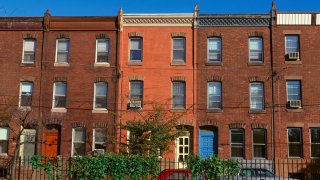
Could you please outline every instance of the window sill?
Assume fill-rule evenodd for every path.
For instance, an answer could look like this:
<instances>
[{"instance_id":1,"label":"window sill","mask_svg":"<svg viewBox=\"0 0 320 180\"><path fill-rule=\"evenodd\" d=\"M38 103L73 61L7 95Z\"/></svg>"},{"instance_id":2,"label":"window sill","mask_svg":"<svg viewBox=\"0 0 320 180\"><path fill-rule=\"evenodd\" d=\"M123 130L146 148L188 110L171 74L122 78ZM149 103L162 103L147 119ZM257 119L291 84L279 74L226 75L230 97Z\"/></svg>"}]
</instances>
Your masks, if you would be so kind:
<instances>
[{"instance_id":1,"label":"window sill","mask_svg":"<svg viewBox=\"0 0 320 180\"><path fill-rule=\"evenodd\" d=\"M248 64L246 65L251 66L264 66L264 63L262 62L248 62Z\"/></svg>"},{"instance_id":2,"label":"window sill","mask_svg":"<svg viewBox=\"0 0 320 180\"><path fill-rule=\"evenodd\" d=\"M172 61L171 64L173 66L185 66L186 64L186 62L184 61Z\"/></svg>"},{"instance_id":3,"label":"window sill","mask_svg":"<svg viewBox=\"0 0 320 180\"><path fill-rule=\"evenodd\" d=\"M18 109L22 111L31 111L31 107L27 106L29 107L25 106L20 106Z\"/></svg>"},{"instance_id":4,"label":"window sill","mask_svg":"<svg viewBox=\"0 0 320 180\"><path fill-rule=\"evenodd\" d=\"M33 62L22 62L20 65L20 66L25 67L34 67L35 65L35 63Z\"/></svg>"},{"instance_id":5,"label":"window sill","mask_svg":"<svg viewBox=\"0 0 320 180\"><path fill-rule=\"evenodd\" d=\"M92 113L108 113L108 110L106 109L94 109L93 108Z\"/></svg>"},{"instance_id":6,"label":"window sill","mask_svg":"<svg viewBox=\"0 0 320 180\"><path fill-rule=\"evenodd\" d=\"M52 107L51 112L57 112L66 113L67 111L67 109L65 108L53 108Z\"/></svg>"},{"instance_id":7,"label":"window sill","mask_svg":"<svg viewBox=\"0 0 320 180\"><path fill-rule=\"evenodd\" d=\"M94 67L110 67L110 64L108 63L96 63L95 62Z\"/></svg>"},{"instance_id":8,"label":"window sill","mask_svg":"<svg viewBox=\"0 0 320 180\"><path fill-rule=\"evenodd\" d=\"M287 107L286 112L298 112L296 113L304 112L304 109L302 108L292 109L288 109Z\"/></svg>"},{"instance_id":9,"label":"window sill","mask_svg":"<svg viewBox=\"0 0 320 180\"><path fill-rule=\"evenodd\" d=\"M209 113L221 113L224 111L221 109L207 109L206 112Z\"/></svg>"},{"instance_id":10,"label":"window sill","mask_svg":"<svg viewBox=\"0 0 320 180\"><path fill-rule=\"evenodd\" d=\"M54 67L70 67L70 64L68 63L56 63L55 62Z\"/></svg>"},{"instance_id":11,"label":"window sill","mask_svg":"<svg viewBox=\"0 0 320 180\"><path fill-rule=\"evenodd\" d=\"M174 112L186 112L186 109L182 108L184 109L172 109L169 111Z\"/></svg>"},{"instance_id":12,"label":"window sill","mask_svg":"<svg viewBox=\"0 0 320 180\"><path fill-rule=\"evenodd\" d=\"M137 62L133 61L129 61L128 64L130 66L141 66L144 64L140 61L135 61Z\"/></svg>"},{"instance_id":13,"label":"window sill","mask_svg":"<svg viewBox=\"0 0 320 180\"><path fill-rule=\"evenodd\" d=\"M247 113L252 114L266 114L266 110L249 110L249 112Z\"/></svg>"},{"instance_id":14,"label":"window sill","mask_svg":"<svg viewBox=\"0 0 320 180\"><path fill-rule=\"evenodd\" d=\"M302 61L300 60L293 60L291 61L287 60L286 59L285 64L302 64Z\"/></svg>"},{"instance_id":15,"label":"window sill","mask_svg":"<svg viewBox=\"0 0 320 180\"><path fill-rule=\"evenodd\" d=\"M223 65L222 62L206 62L206 64L204 65L209 66L222 66Z\"/></svg>"}]
</instances>

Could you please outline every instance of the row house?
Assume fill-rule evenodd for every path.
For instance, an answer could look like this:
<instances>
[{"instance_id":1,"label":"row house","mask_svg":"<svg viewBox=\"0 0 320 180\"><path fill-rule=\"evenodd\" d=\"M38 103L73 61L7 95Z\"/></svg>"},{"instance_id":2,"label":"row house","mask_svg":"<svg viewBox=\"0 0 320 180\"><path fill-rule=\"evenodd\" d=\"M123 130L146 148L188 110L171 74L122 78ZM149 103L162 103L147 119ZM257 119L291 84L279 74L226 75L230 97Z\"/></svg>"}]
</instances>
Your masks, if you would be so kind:
<instances>
[{"instance_id":1,"label":"row house","mask_svg":"<svg viewBox=\"0 0 320 180\"><path fill-rule=\"evenodd\" d=\"M185 134L177 139L170 152L163 156L183 163L190 153L195 153L204 158L214 154L222 158L257 159L320 158L320 125L317 99L320 97L317 78L319 37L320 13L299 13L277 12L274 3L271 12L267 14L201 14L196 5L193 13L177 14L126 14L120 9L117 17L61 17L53 16L47 11L43 17L0 17L0 57L1 61L0 94L1 107L10 107L21 112L32 112L27 116L32 120L24 128L22 139L29 139L20 149L20 155L30 156L34 154L41 154L53 157L59 155L67 156L82 155L95 151L102 153L108 151L122 152L128 150L120 147L133 135L118 127L129 119L138 119L141 114L152 111L154 105L160 105L164 111L176 114L183 114L177 127L186 130ZM8 124L2 123L0 130L0 155L13 154L11 150L15 146L13 133Z\"/></svg>"}]
</instances>

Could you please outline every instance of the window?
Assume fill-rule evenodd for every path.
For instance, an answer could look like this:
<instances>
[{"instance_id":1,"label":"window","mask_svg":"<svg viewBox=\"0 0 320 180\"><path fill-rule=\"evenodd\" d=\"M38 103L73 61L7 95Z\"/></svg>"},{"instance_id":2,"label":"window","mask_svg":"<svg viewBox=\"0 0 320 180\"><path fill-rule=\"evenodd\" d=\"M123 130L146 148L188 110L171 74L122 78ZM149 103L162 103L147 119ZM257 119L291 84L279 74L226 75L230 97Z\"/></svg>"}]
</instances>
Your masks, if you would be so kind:
<instances>
[{"instance_id":1,"label":"window","mask_svg":"<svg viewBox=\"0 0 320 180\"><path fill-rule=\"evenodd\" d=\"M222 109L221 92L221 82L208 82L208 86L207 107L209 109Z\"/></svg>"},{"instance_id":2,"label":"window","mask_svg":"<svg viewBox=\"0 0 320 180\"><path fill-rule=\"evenodd\" d=\"M23 54L22 63L34 63L35 61L35 47L36 43L35 39L25 39L23 43L24 43L23 46Z\"/></svg>"},{"instance_id":3,"label":"window","mask_svg":"<svg viewBox=\"0 0 320 180\"><path fill-rule=\"evenodd\" d=\"M301 128L288 128L288 137L289 153L289 157L302 157L302 139Z\"/></svg>"},{"instance_id":4,"label":"window","mask_svg":"<svg viewBox=\"0 0 320 180\"><path fill-rule=\"evenodd\" d=\"M9 135L9 128L5 127L0 127L0 154L7 154L8 152Z\"/></svg>"},{"instance_id":5,"label":"window","mask_svg":"<svg viewBox=\"0 0 320 180\"><path fill-rule=\"evenodd\" d=\"M130 61L142 62L142 38L130 38Z\"/></svg>"},{"instance_id":6,"label":"window","mask_svg":"<svg viewBox=\"0 0 320 180\"><path fill-rule=\"evenodd\" d=\"M58 39L57 42L57 46L56 59L56 63L69 63L69 39Z\"/></svg>"},{"instance_id":7,"label":"window","mask_svg":"<svg viewBox=\"0 0 320 180\"><path fill-rule=\"evenodd\" d=\"M252 133L253 139L253 157L256 158L266 158L266 130L264 129L253 129Z\"/></svg>"},{"instance_id":8,"label":"window","mask_svg":"<svg viewBox=\"0 0 320 180\"><path fill-rule=\"evenodd\" d=\"M189 136L181 136L177 138L177 154L178 162L186 162L186 160L189 154Z\"/></svg>"},{"instance_id":9,"label":"window","mask_svg":"<svg viewBox=\"0 0 320 180\"><path fill-rule=\"evenodd\" d=\"M208 41L208 60L209 64L211 62L217 62L217 63L221 62L221 38L209 38Z\"/></svg>"},{"instance_id":10,"label":"window","mask_svg":"<svg viewBox=\"0 0 320 180\"><path fill-rule=\"evenodd\" d=\"M250 110L255 110L259 111L264 110L264 87L263 83L256 82L254 83L250 83Z\"/></svg>"},{"instance_id":11,"label":"window","mask_svg":"<svg viewBox=\"0 0 320 180\"><path fill-rule=\"evenodd\" d=\"M259 38L255 37L253 38L249 38L249 62L254 63L262 63L263 61L263 43L262 38Z\"/></svg>"},{"instance_id":12,"label":"window","mask_svg":"<svg viewBox=\"0 0 320 180\"><path fill-rule=\"evenodd\" d=\"M185 82L172 82L173 89L172 108L177 109L184 109L186 107L186 103L185 101L186 97L185 90Z\"/></svg>"},{"instance_id":13,"label":"window","mask_svg":"<svg viewBox=\"0 0 320 180\"><path fill-rule=\"evenodd\" d=\"M67 88L67 84L64 82L55 82L54 85L54 89L53 104L53 108L66 108L66 98Z\"/></svg>"},{"instance_id":14,"label":"window","mask_svg":"<svg viewBox=\"0 0 320 180\"><path fill-rule=\"evenodd\" d=\"M244 130L242 129L231 129L231 157L234 158L244 158Z\"/></svg>"},{"instance_id":15,"label":"window","mask_svg":"<svg viewBox=\"0 0 320 180\"><path fill-rule=\"evenodd\" d=\"M173 62L178 61L180 61L185 62L186 58L185 42L185 38L173 38Z\"/></svg>"},{"instance_id":16,"label":"window","mask_svg":"<svg viewBox=\"0 0 320 180\"><path fill-rule=\"evenodd\" d=\"M99 83L95 83L94 88L94 109L107 109L107 101L108 87L107 83L101 82L97 82Z\"/></svg>"},{"instance_id":17,"label":"window","mask_svg":"<svg viewBox=\"0 0 320 180\"><path fill-rule=\"evenodd\" d=\"M96 42L96 63L108 63L109 59L109 40L107 39L97 39Z\"/></svg>"},{"instance_id":18,"label":"window","mask_svg":"<svg viewBox=\"0 0 320 180\"><path fill-rule=\"evenodd\" d=\"M86 151L86 129L84 128L73 128L72 145L72 156L85 155Z\"/></svg>"},{"instance_id":19,"label":"window","mask_svg":"<svg viewBox=\"0 0 320 180\"><path fill-rule=\"evenodd\" d=\"M301 88L300 81L288 81L286 82L287 94L287 99L289 107L293 107L297 106L301 107ZM300 103L297 103L298 102Z\"/></svg>"},{"instance_id":20,"label":"window","mask_svg":"<svg viewBox=\"0 0 320 180\"><path fill-rule=\"evenodd\" d=\"M32 105L32 101L33 87L33 83L31 82L21 82L20 85L20 94L19 101L20 99L19 103L20 107L26 107L30 108Z\"/></svg>"},{"instance_id":21,"label":"window","mask_svg":"<svg viewBox=\"0 0 320 180\"><path fill-rule=\"evenodd\" d=\"M320 128L311 128L310 131L311 147L311 157L316 158L320 158Z\"/></svg>"},{"instance_id":22,"label":"window","mask_svg":"<svg viewBox=\"0 0 320 180\"><path fill-rule=\"evenodd\" d=\"M104 153L106 149L107 133L107 129L103 128L97 128L95 129L94 130L94 136L93 134L94 140L93 138L94 142L93 150L98 152L99 153L103 154Z\"/></svg>"},{"instance_id":23,"label":"window","mask_svg":"<svg viewBox=\"0 0 320 180\"><path fill-rule=\"evenodd\" d=\"M285 35L285 53L286 55L291 52L299 52L299 36L297 35Z\"/></svg>"},{"instance_id":24,"label":"window","mask_svg":"<svg viewBox=\"0 0 320 180\"><path fill-rule=\"evenodd\" d=\"M20 153L22 157L26 158L26 161L34 155L35 155L36 136L36 130L34 129L24 129L22 132L22 134L20 140L21 145L20 149Z\"/></svg>"},{"instance_id":25,"label":"window","mask_svg":"<svg viewBox=\"0 0 320 180\"><path fill-rule=\"evenodd\" d=\"M130 81L130 108L140 108L142 107L143 97L143 82L141 81Z\"/></svg>"}]
</instances>

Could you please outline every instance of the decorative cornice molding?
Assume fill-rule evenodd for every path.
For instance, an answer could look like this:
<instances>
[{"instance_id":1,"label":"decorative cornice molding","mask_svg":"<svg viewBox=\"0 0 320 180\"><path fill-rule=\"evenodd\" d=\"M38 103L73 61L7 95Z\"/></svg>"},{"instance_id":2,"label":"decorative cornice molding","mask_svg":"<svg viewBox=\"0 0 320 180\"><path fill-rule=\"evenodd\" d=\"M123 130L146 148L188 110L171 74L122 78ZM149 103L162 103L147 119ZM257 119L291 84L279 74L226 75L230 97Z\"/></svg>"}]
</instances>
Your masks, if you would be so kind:
<instances>
[{"instance_id":1,"label":"decorative cornice molding","mask_svg":"<svg viewBox=\"0 0 320 180\"><path fill-rule=\"evenodd\" d=\"M270 16L271 15L200 15L199 18L199 26L269 26L271 21Z\"/></svg>"},{"instance_id":2,"label":"decorative cornice molding","mask_svg":"<svg viewBox=\"0 0 320 180\"><path fill-rule=\"evenodd\" d=\"M123 16L123 25L126 26L167 26L165 25L172 26L193 26L193 14L180 14L182 15L176 14L177 15L171 14L148 14L134 15L130 15L128 14Z\"/></svg>"}]
</instances>

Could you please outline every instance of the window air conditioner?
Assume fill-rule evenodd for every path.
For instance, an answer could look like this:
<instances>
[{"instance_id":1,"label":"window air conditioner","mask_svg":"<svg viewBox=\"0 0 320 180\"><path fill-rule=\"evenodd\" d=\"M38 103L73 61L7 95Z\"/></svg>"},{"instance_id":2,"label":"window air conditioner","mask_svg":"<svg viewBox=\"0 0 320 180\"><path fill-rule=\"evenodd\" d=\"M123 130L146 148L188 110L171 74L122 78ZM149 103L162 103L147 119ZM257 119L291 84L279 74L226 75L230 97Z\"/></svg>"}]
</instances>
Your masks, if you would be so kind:
<instances>
[{"instance_id":1,"label":"window air conditioner","mask_svg":"<svg viewBox=\"0 0 320 180\"><path fill-rule=\"evenodd\" d=\"M141 108L141 101L130 101L129 103L129 107L132 108Z\"/></svg>"},{"instance_id":2,"label":"window air conditioner","mask_svg":"<svg viewBox=\"0 0 320 180\"><path fill-rule=\"evenodd\" d=\"M289 103L289 107L294 108L300 108L301 106L301 100L290 100Z\"/></svg>"},{"instance_id":3,"label":"window air conditioner","mask_svg":"<svg viewBox=\"0 0 320 180\"><path fill-rule=\"evenodd\" d=\"M288 55L288 59L291 60L299 60L299 52L289 52Z\"/></svg>"}]
</instances>

